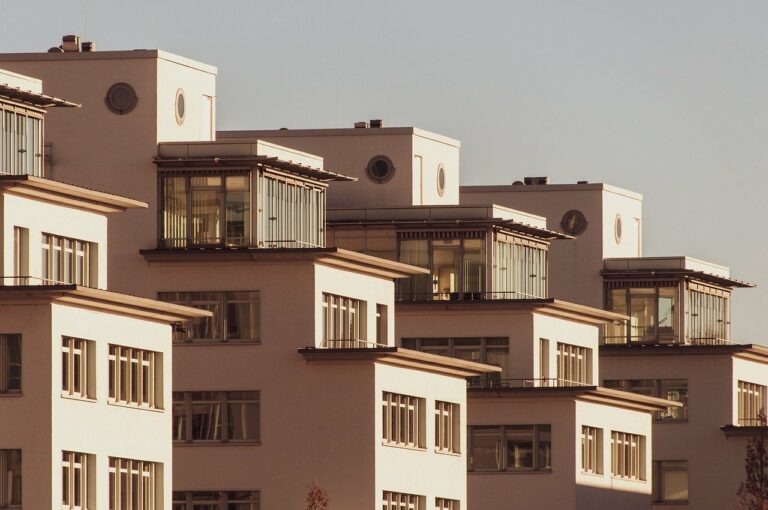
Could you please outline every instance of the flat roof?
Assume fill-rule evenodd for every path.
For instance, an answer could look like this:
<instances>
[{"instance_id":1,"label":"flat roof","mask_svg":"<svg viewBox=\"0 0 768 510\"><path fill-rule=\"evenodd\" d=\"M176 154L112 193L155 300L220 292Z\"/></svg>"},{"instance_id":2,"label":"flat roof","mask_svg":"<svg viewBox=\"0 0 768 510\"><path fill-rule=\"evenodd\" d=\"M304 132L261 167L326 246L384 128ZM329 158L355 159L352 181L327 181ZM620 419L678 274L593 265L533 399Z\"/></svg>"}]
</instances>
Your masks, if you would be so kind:
<instances>
[{"instance_id":1,"label":"flat roof","mask_svg":"<svg viewBox=\"0 0 768 510\"><path fill-rule=\"evenodd\" d=\"M643 195L639 193L616 186L604 183L584 183L582 184L574 183L572 184L533 184L529 185L521 184L517 185L513 184L503 185L470 185L460 186L460 193L506 192L562 192L585 191L605 191L642 201Z\"/></svg>"},{"instance_id":2,"label":"flat roof","mask_svg":"<svg viewBox=\"0 0 768 510\"><path fill-rule=\"evenodd\" d=\"M414 135L459 148L461 141L436 133L415 127L352 128L346 128L283 129L269 130L235 130L217 131L217 138L241 138L260 137L264 138L277 137L308 137L353 136L379 136Z\"/></svg>"},{"instance_id":3,"label":"flat roof","mask_svg":"<svg viewBox=\"0 0 768 510\"><path fill-rule=\"evenodd\" d=\"M404 228L414 228L473 227L486 228L497 227L544 240L565 239L573 239L572 236L551 230L546 228L546 221L543 217L493 204L482 205L461 205L358 208L328 208L327 215L329 226L352 226L356 225L375 226L394 226Z\"/></svg>"},{"instance_id":4,"label":"flat roof","mask_svg":"<svg viewBox=\"0 0 768 510\"><path fill-rule=\"evenodd\" d=\"M591 385L586 386L536 387L508 387L486 388L468 388L468 398L512 398L522 400L540 400L547 397L556 398L572 398L578 400L635 410L650 412L665 410L670 407L682 407L683 403L674 401Z\"/></svg>"},{"instance_id":5,"label":"flat roof","mask_svg":"<svg viewBox=\"0 0 768 510\"><path fill-rule=\"evenodd\" d=\"M60 107L80 107L80 104L72 102L59 98L28 90L23 89L19 87L15 87L6 83L0 83L0 99L11 101L39 108Z\"/></svg>"},{"instance_id":6,"label":"flat roof","mask_svg":"<svg viewBox=\"0 0 768 510\"><path fill-rule=\"evenodd\" d=\"M345 249L334 247L323 248L204 248L140 250L141 254L150 262L173 262L195 260L216 261L220 262L249 260L259 262L311 261L331 266L389 278L405 278L415 275L428 274L430 270Z\"/></svg>"},{"instance_id":7,"label":"flat roof","mask_svg":"<svg viewBox=\"0 0 768 510\"><path fill-rule=\"evenodd\" d=\"M412 302L396 302L397 312L436 310L449 312L454 311L482 310L517 311L537 313L594 325L626 321L630 318L625 315L588 306L552 298L543 298L539 299L500 299L447 301L439 300Z\"/></svg>"},{"instance_id":8,"label":"flat roof","mask_svg":"<svg viewBox=\"0 0 768 510\"><path fill-rule=\"evenodd\" d=\"M305 347L297 350L308 362L337 361L353 361L368 360L406 368L410 368L464 378L480 375L486 373L497 373L502 371L500 367L469 361L396 347L354 348L331 349L311 347Z\"/></svg>"},{"instance_id":9,"label":"flat roof","mask_svg":"<svg viewBox=\"0 0 768 510\"><path fill-rule=\"evenodd\" d=\"M615 344L601 345L599 351L600 356L688 356L704 356L719 355L736 357L764 363L768 363L768 347L757 344L742 344L731 343L719 345L662 344L644 344L640 345L624 344Z\"/></svg>"},{"instance_id":10,"label":"flat roof","mask_svg":"<svg viewBox=\"0 0 768 510\"><path fill-rule=\"evenodd\" d=\"M208 311L105 290L66 284L54 285L28 285L0 286L0 304L38 302L45 300L55 303L68 304L90 309L109 312L168 323L172 323L202 317L211 317L212 313Z\"/></svg>"},{"instance_id":11,"label":"flat roof","mask_svg":"<svg viewBox=\"0 0 768 510\"><path fill-rule=\"evenodd\" d=\"M188 67L212 74L217 74L217 68L213 66L159 49L135 49L133 50L115 50L82 52L48 52L4 53L0 54L0 62L5 61L57 61L78 60L87 61L110 60L139 59L158 59L167 60Z\"/></svg>"},{"instance_id":12,"label":"flat roof","mask_svg":"<svg viewBox=\"0 0 768 510\"><path fill-rule=\"evenodd\" d=\"M644 257L612 258L604 259L601 273L605 278L614 279L650 278L659 279L670 277L675 278L691 278L726 287L752 288L757 285L744 281L735 279L730 276L730 270L724 266L685 256L667 256L665 257Z\"/></svg>"},{"instance_id":13,"label":"flat roof","mask_svg":"<svg viewBox=\"0 0 768 510\"><path fill-rule=\"evenodd\" d=\"M62 182L29 175L0 175L0 189L11 192L21 196L49 201L57 204L75 207L103 213L120 212L129 209L147 208L148 204L142 201Z\"/></svg>"}]
</instances>

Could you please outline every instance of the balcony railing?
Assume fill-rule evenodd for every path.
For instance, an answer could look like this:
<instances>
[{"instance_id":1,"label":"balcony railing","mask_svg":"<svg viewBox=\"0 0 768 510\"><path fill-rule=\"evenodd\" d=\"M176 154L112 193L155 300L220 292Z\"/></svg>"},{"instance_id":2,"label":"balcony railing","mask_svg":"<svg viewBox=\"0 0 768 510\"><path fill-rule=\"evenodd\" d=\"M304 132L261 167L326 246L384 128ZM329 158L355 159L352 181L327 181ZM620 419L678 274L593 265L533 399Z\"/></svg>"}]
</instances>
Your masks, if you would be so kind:
<instances>
[{"instance_id":1,"label":"balcony railing","mask_svg":"<svg viewBox=\"0 0 768 510\"><path fill-rule=\"evenodd\" d=\"M0 280L3 286L34 286L57 285L79 285L86 286L75 282L69 282L30 276L2 276Z\"/></svg>"},{"instance_id":2,"label":"balcony railing","mask_svg":"<svg viewBox=\"0 0 768 510\"><path fill-rule=\"evenodd\" d=\"M168 237L160 239L160 246L164 249L218 249L261 248L321 248L325 246L298 240L265 240L255 247L251 242L250 237L206 238L173 238Z\"/></svg>"},{"instance_id":3,"label":"balcony railing","mask_svg":"<svg viewBox=\"0 0 768 510\"><path fill-rule=\"evenodd\" d=\"M595 385L586 383L556 378L495 378L491 376L484 380L479 378L471 378L468 384L470 388L553 388L576 387L587 387Z\"/></svg>"},{"instance_id":4,"label":"balcony railing","mask_svg":"<svg viewBox=\"0 0 768 510\"><path fill-rule=\"evenodd\" d=\"M605 336L602 340L602 345L707 345L711 346L722 345L733 345L732 341L723 338L713 337L706 337L688 338L684 340L673 338L648 340L632 338L628 340L625 336Z\"/></svg>"},{"instance_id":5,"label":"balcony railing","mask_svg":"<svg viewBox=\"0 0 768 510\"><path fill-rule=\"evenodd\" d=\"M322 348L329 349L369 349L387 347L391 347L387 345L361 339L325 339L323 342Z\"/></svg>"},{"instance_id":6,"label":"balcony railing","mask_svg":"<svg viewBox=\"0 0 768 510\"><path fill-rule=\"evenodd\" d=\"M532 294L513 291L488 291L486 292L448 292L426 293L399 292L397 295L398 302L453 301L476 301L501 300L542 299L546 297Z\"/></svg>"},{"instance_id":7,"label":"balcony railing","mask_svg":"<svg viewBox=\"0 0 768 510\"><path fill-rule=\"evenodd\" d=\"M768 425L765 417L756 417L752 418L738 418L738 426L747 427L764 427Z\"/></svg>"}]
</instances>

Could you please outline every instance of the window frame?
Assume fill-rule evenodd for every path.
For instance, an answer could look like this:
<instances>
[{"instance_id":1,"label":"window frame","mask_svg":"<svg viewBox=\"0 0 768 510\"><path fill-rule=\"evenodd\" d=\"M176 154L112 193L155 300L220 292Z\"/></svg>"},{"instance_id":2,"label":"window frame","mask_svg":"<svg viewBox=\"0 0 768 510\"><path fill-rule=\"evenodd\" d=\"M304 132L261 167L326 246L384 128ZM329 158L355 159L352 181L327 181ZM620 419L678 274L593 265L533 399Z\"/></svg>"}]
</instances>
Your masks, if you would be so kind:
<instances>
[{"instance_id":1,"label":"window frame","mask_svg":"<svg viewBox=\"0 0 768 510\"><path fill-rule=\"evenodd\" d=\"M211 390L209 391L174 391L173 395L172 438L174 445L188 445L233 444L237 445L248 444L261 444L261 390L247 390L221 391ZM219 406L219 412L221 416L221 421L220 425L221 435L220 439L197 439L193 438L194 412L195 402L209 402ZM255 404L258 415L257 424L254 438L240 439L230 437L229 424L230 405L238 403ZM209 393L213 395L214 399L205 399L193 400L193 395L199 393ZM250 399L244 398L234 398L237 393L255 394ZM184 439L177 439L179 434L183 434Z\"/></svg>"},{"instance_id":2,"label":"window frame","mask_svg":"<svg viewBox=\"0 0 768 510\"><path fill-rule=\"evenodd\" d=\"M95 341L66 336L62 336L61 350L62 354L62 384L61 397L94 401L96 398L96 385L95 381L96 369L96 345Z\"/></svg>"},{"instance_id":3,"label":"window frame","mask_svg":"<svg viewBox=\"0 0 768 510\"><path fill-rule=\"evenodd\" d=\"M4 508L11 509L21 509L23 505L23 451L20 449L0 449L0 471L6 475L0 477L0 501L11 502ZM15 501L11 501L14 496L19 498ZM10 469L15 466L15 470ZM13 467L14 462L17 464ZM11 477L7 476L10 473Z\"/></svg>"},{"instance_id":4,"label":"window frame","mask_svg":"<svg viewBox=\"0 0 768 510\"><path fill-rule=\"evenodd\" d=\"M604 476L603 428L600 428L586 425L582 425L581 440L581 472L584 474Z\"/></svg>"},{"instance_id":5,"label":"window frame","mask_svg":"<svg viewBox=\"0 0 768 510\"><path fill-rule=\"evenodd\" d=\"M434 434L435 438L434 445L436 453L447 454L461 454L461 424L460 426L461 415L460 404L450 402L435 400L434 416L435 422Z\"/></svg>"},{"instance_id":6,"label":"window frame","mask_svg":"<svg viewBox=\"0 0 768 510\"><path fill-rule=\"evenodd\" d=\"M646 436L632 433L611 430L611 478L629 481L647 482L647 471L645 455L646 453Z\"/></svg>"},{"instance_id":7,"label":"window frame","mask_svg":"<svg viewBox=\"0 0 768 510\"><path fill-rule=\"evenodd\" d=\"M367 332L367 301L326 292L323 291L321 307L322 319L323 347L330 348L347 348L368 347Z\"/></svg>"},{"instance_id":8,"label":"window frame","mask_svg":"<svg viewBox=\"0 0 768 510\"><path fill-rule=\"evenodd\" d=\"M164 411L163 392L164 385L163 368L163 353L161 352L109 343L108 349L109 377L108 404L149 410ZM138 381L134 387L134 380Z\"/></svg>"},{"instance_id":9,"label":"window frame","mask_svg":"<svg viewBox=\"0 0 768 510\"><path fill-rule=\"evenodd\" d=\"M654 423L663 423L688 422L688 379L604 379L603 386L610 389L617 389L622 391L671 400L683 403L683 408L671 407L666 411L653 411L653 417ZM675 381L685 383L685 395L683 400L674 400L665 395L665 384L670 384ZM637 391L639 387L636 383L641 381L651 383L650 392ZM680 417L676 417L679 413Z\"/></svg>"},{"instance_id":10,"label":"window frame","mask_svg":"<svg viewBox=\"0 0 768 510\"><path fill-rule=\"evenodd\" d=\"M23 348L22 335L18 333L12 334L0 334L0 397L5 396L17 396L22 394L23 386ZM12 357L12 349L11 342L16 341L17 352ZM11 388L11 381L18 380L18 388ZM18 377L12 375L15 370L18 371Z\"/></svg>"},{"instance_id":11,"label":"window frame","mask_svg":"<svg viewBox=\"0 0 768 510\"><path fill-rule=\"evenodd\" d=\"M468 443L468 471L474 473L513 473L530 472L553 473L552 460L552 424L505 424L503 425L473 425L468 427L467 439ZM507 432L511 430L522 430L529 427L531 431L531 467L509 467L509 453L506 445L507 439ZM498 467L494 469L475 469L475 437L474 432L478 430L498 430L496 452L496 462ZM549 456L549 465L543 465L540 457L543 441L541 436L545 433L549 434L548 448Z\"/></svg>"},{"instance_id":12,"label":"window frame","mask_svg":"<svg viewBox=\"0 0 768 510\"><path fill-rule=\"evenodd\" d=\"M44 284L50 285L65 284L71 284L88 287L97 288L98 284L98 243L58 235L42 231L41 238L41 278Z\"/></svg>"},{"instance_id":13,"label":"window frame","mask_svg":"<svg viewBox=\"0 0 768 510\"><path fill-rule=\"evenodd\" d=\"M737 382L737 422L739 426L766 426L765 416L761 417L761 413L766 413L766 397L768 394L768 389L765 385L739 380Z\"/></svg>"},{"instance_id":14,"label":"window frame","mask_svg":"<svg viewBox=\"0 0 768 510\"><path fill-rule=\"evenodd\" d=\"M391 491L382 491L382 510L426 510L426 497L421 495Z\"/></svg>"},{"instance_id":15,"label":"window frame","mask_svg":"<svg viewBox=\"0 0 768 510\"><path fill-rule=\"evenodd\" d=\"M93 507L91 497L92 476L90 469L93 463L90 455L85 453L69 451L62 451L62 459L61 463L62 471L62 499L61 510L88 510ZM76 497L79 493L80 498L79 505ZM74 474L79 470L79 477Z\"/></svg>"},{"instance_id":16,"label":"window frame","mask_svg":"<svg viewBox=\"0 0 768 510\"><path fill-rule=\"evenodd\" d=\"M109 510L160 510L163 502L158 502L158 496L162 496L162 476L158 476L158 470L162 471L162 463L115 457L110 456L108 465L109 489ZM133 506L134 485L138 478L139 483L136 488L135 493L138 499L138 506ZM123 506L120 495L125 495L126 504ZM124 491L122 487L124 483L128 486Z\"/></svg>"},{"instance_id":17,"label":"window frame","mask_svg":"<svg viewBox=\"0 0 768 510\"><path fill-rule=\"evenodd\" d=\"M557 378L558 386L568 386L593 385L593 349L563 342L557 342L556 347Z\"/></svg>"},{"instance_id":18,"label":"window frame","mask_svg":"<svg viewBox=\"0 0 768 510\"><path fill-rule=\"evenodd\" d=\"M684 504L689 502L690 481L688 475L689 472L687 460L653 460L653 478L652 501L655 503ZM670 472L684 472L686 473L686 496L684 499L680 498L674 499L666 499L664 496L665 491L664 474ZM686 468L668 466L671 464L684 464Z\"/></svg>"},{"instance_id":19,"label":"window frame","mask_svg":"<svg viewBox=\"0 0 768 510\"><path fill-rule=\"evenodd\" d=\"M382 391L381 406L380 410L382 414L381 419L382 428L381 439L382 445L387 446L426 451L426 401L425 397L420 397L392 392Z\"/></svg>"}]
</instances>

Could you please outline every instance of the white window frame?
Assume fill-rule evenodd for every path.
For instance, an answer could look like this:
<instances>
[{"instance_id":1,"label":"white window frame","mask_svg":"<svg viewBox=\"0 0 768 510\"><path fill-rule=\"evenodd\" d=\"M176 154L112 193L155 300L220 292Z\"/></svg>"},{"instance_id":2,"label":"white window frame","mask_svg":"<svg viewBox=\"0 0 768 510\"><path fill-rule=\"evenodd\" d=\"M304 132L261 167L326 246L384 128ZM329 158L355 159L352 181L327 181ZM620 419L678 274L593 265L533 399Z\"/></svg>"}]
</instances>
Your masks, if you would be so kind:
<instances>
[{"instance_id":1,"label":"white window frame","mask_svg":"<svg viewBox=\"0 0 768 510\"><path fill-rule=\"evenodd\" d=\"M21 449L0 449L0 473L4 473L0 478L0 507L7 509L21 509L23 505L23 500L20 495L18 504L12 503L14 496L14 488L18 486L18 492L21 492L21 485L23 481L23 457ZM13 474L10 470L11 466L11 458L15 453L19 458L19 466L21 473L18 477L22 479L17 481L13 479Z\"/></svg>"},{"instance_id":2,"label":"white window frame","mask_svg":"<svg viewBox=\"0 0 768 510\"><path fill-rule=\"evenodd\" d=\"M94 506L91 504L89 491L90 487L89 477L91 476L89 469L90 460L88 454L77 452L63 451L62 454L62 510L89 510ZM76 496L79 491L80 501L76 500ZM75 475L79 471L79 477Z\"/></svg>"},{"instance_id":3,"label":"white window frame","mask_svg":"<svg viewBox=\"0 0 768 510\"><path fill-rule=\"evenodd\" d=\"M604 475L603 462L603 429L584 425L581 434L581 469L582 473L596 475Z\"/></svg>"},{"instance_id":4,"label":"white window frame","mask_svg":"<svg viewBox=\"0 0 768 510\"><path fill-rule=\"evenodd\" d=\"M96 288L98 284L98 278L95 261L96 243L56 235L48 233L43 233L41 242L42 254L42 278L44 284L72 284Z\"/></svg>"},{"instance_id":5,"label":"white window frame","mask_svg":"<svg viewBox=\"0 0 768 510\"><path fill-rule=\"evenodd\" d=\"M94 382L95 370L95 354L96 350L94 341L64 336L61 349L62 355L62 386L61 395L65 397L88 399L96 399ZM79 370L74 370L76 363ZM75 376L78 371L78 377Z\"/></svg>"},{"instance_id":6,"label":"white window frame","mask_svg":"<svg viewBox=\"0 0 768 510\"><path fill-rule=\"evenodd\" d=\"M766 386L739 380L737 385L738 407L738 426L755 426L766 425L761 420L761 412L765 414L766 404Z\"/></svg>"},{"instance_id":7,"label":"white window frame","mask_svg":"<svg viewBox=\"0 0 768 510\"><path fill-rule=\"evenodd\" d=\"M567 386L576 385L587 385L592 384L592 349L585 347L559 342L557 344L557 377L559 385Z\"/></svg>"},{"instance_id":8,"label":"white window frame","mask_svg":"<svg viewBox=\"0 0 768 510\"><path fill-rule=\"evenodd\" d=\"M426 498L423 496L412 494L389 491L383 491L382 497L383 503L382 510L426 510Z\"/></svg>"},{"instance_id":9,"label":"white window frame","mask_svg":"<svg viewBox=\"0 0 768 510\"><path fill-rule=\"evenodd\" d=\"M435 500L435 510L460 510L460 501L452 499L437 497Z\"/></svg>"},{"instance_id":10,"label":"white window frame","mask_svg":"<svg viewBox=\"0 0 768 510\"><path fill-rule=\"evenodd\" d=\"M456 454L460 453L460 404L439 401L435 401L435 451L439 453L447 453Z\"/></svg>"},{"instance_id":11,"label":"white window frame","mask_svg":"<svg viewBox=\"0 0 768 510\"><path fill-rule=\"evenodd\" d=\"M322 307L323 319L323 343L326 348L354 348L367 345L367 323L366 302L362 300L341 296L329 293L323 293Z\"/></svg>"},{"instance_id":12,"label":"white window frame","mask_svg":"<svg viewBox=\"0 0 768 510\"><path fill-rule=\"evenodd\" d=\"M163 409L163 370L162 353L158 352L112 344L109 344L109 404L121 405L147 409Z\"/></svg>"},{"instance_id":13,"label":"white window frame","mask_svg":"<svg viewBox=\"0 0 768 510\"><path fill-rule=\"evenodd\" d=\"M158 495L162 495L163 491L159 484L158 469L159 463L113 457L109 457L109 510L162 510L162 503L157 503ZM120 497L125 494L125 506ZM137 500L134 505L133 497L136 493ZM140 482L136 484L137 478Z\"/></svg>"},{"instance_id":14,"label":"white window frame","mask_svg":"<svg viewBox=\"0 0 768 510\"><path fill-rule=\"evenodd\" d=\"M614 478L639 481L646 481L645 445L646 447L645 436L630 433L615 431L611 431L611 476Z\"/></svg>"},{"instance_id":15,"label":"white window frame","mask_svg":"<svg viewBox=\"0 0 768 510\"><path fill-rule=\"evenodd\" d=\"M425 410L426 400L422 398L389 392L382 392L382 441L383 445L415 449L426 449L425 430Z\"/></svg>"}]
</instances>

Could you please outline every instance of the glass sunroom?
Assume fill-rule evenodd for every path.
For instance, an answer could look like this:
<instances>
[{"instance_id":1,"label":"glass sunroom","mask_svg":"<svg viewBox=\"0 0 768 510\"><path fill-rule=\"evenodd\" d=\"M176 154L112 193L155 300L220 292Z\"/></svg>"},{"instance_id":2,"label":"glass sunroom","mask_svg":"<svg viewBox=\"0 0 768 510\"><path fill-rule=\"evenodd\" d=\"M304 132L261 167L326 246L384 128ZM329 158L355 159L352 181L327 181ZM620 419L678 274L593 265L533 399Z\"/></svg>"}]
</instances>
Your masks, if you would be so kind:
<instances>
[{"instance_id":1,"label":"glass sunroom","mask_svg":"<svg viewBox=\"0 0 768 510\"><path fill-rule=\"evenodd\" d=\"M714 345L727 343L730 339L730 301L732 289L738 287L752 287L752 284L732 279L726 274L710 273L685 262L691 259L671 258L667 259L655 259L657 269L645 265L642 258L632 262L633 269L620 268L630 259L608 259L603 272L606 310L630 316L628 322L606 326L604 344L681 344ZM668 260L682 261L682 264L668 264Z\"/></svg>"}]
</instances>

